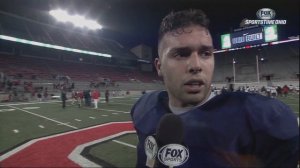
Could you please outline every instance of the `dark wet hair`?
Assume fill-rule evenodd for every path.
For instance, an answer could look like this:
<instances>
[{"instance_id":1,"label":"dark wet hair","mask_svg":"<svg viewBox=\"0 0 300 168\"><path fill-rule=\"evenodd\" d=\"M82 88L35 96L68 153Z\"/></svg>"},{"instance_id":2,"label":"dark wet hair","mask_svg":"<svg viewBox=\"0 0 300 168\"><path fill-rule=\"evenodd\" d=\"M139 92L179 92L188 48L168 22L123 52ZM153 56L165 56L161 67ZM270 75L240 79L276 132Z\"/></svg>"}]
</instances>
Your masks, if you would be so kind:
<instances>
[{"instance_id":1,"label":"dark wet hair","mask_svg":"<svg viewBox=\"0 0 300 168\"><path fill-rule=\"evenodd\" d=\"M169 32L175 31L180 34L180 33L184 32L184 29L183 28L193 25L198 25L208 29L209 24L209 20L206 15L202 10L196 9L191 9L187 10L184 10L176 12L172 12L165 16L162 21L159 30L158 39L158 43L159 43L165 34Z\"/></svg>"}]
</instances>

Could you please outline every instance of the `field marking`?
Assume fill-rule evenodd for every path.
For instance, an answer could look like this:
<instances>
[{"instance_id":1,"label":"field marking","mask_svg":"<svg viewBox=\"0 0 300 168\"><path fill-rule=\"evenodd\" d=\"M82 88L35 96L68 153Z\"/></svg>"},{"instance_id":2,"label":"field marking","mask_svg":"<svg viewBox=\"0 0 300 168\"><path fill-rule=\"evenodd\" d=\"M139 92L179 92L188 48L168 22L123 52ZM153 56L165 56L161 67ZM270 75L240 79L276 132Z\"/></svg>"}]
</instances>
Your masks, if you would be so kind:
<instances>
[{"instance_id":1,"label":"field marking","mask_svg":"<svg viewBox=\"0 0 300 168\"><path fill-rule=\"evenodd\" d=\"M101 108L100 110L109 111L123 113L129 113L131 112L123 111L115 110L105 109Z\"/></svg>"},{"instance_id":2,"label":"field marking","mask_svg":"<svg viewBox=\"0 0 300 168\"><path fill-rule=\"evenodd\" d=\"M40 128L46 128L42 125L39 125Z\"/></svg>"},{"instance_id":3,"label":"field marking","mask_svg":"<svg viewBox=\"0 0 300 168\"><path fill-rule=\"evenodd\" d=\"M26 110L35 109L39 109L41 107L23 107L25 108L21 108Z\"/></svg>"},{"instance_id":4,"label":"field marking","mask_svg":"<svg viewBox=\"0 0 300 168\"><path fill-rule=\"evenodd\" d=\"M117 115L120 113L113 113L111 114Z\"/></svg>"},{"instance_id":5,"label":"field marking","mask_svg":"<svg viewBox=\"0 0 300 168\"><path fill-rule=\"evenodd\" d=\"M135 148L137 147L131 144L120 141L116 140L112 140L112 141L123 145L133 148L137 149Z\"/></svg>"},{"instance_id":6,"label":"field marking","mask_svg":"<svg viewBox=\"0 0 300 168\"><path fill-rule=\"evenodd\" d=\"M65 124L70 124L70 122L66 122ZM56 124L59 125L64 125L62 124Z\"/></svg>"},{"instance_id":7,"label":"field marking","mask_svg":"<svg viewBox=\"0 0 300 168\"><path fill-rule=\"evenodd\" d=\"M101 127L103 126L115 124L132 123L132 121L125 121L121 122L111 122L102 124L89 127L81 129L71 130L66 132L55 134L56 135L51 135L30 140L30 141L23 144L2 155L0 157L0 162L17 153L22 150L39 141L52 138L57 137L74 133L79 132L85 131L91 129ZM134 131L130 131L132 132L124 131L122 135L126 133L137 133ZM108 136L109 137L105 137L108 138L107 141L110 137L110 139L114 138L116 136L112 137ZM99 139L101 140L105 141L106 140L104 137L104 140L103 139ZM119 134L118 136L120 136Z\"/></svg>"},{"instance_id":8,"label":"field marking","mask_svg":"<svg viewBox=\"0 0 300 168\"><path fill-rule=\"evenodd\" d=\"M62 124L62 125L75 129L79 129L77 127L67 124L64 123L50 118L37 114L31 112L20 108L15 107L8 105L6 106L22 111L36 116L46 119L50 121L52 121L56 123Z\"/></svg>"},{"instance_id":9,"label":"field marking","mask_svg":"<svg viewBox=\"0 0 300 168\"><path fill-rule=\"evenodd\" d=\"M15 111L15 109L0 109L0 112L4 112Z\"/></svg>"},{"instance_id":10,"label":"field marking","mask_svg":"<svg viewBox=\"0 0 300 168\"><path fill-rule=\"evenodd\" d=\"M77 119L74 120L80 122L83 120Z\"/></svg>"},{"instance_id":11,"label":"field marking","mask_svg":"<svg viewBox=\"0 0 300 168\"><path fill-rule=\"evenodd\" d=\"M95 163L87 159L80 154L85 148L94 144L100 143L106 141L120 136L123 135L130 133L136 133L136 131L125 131L112 135L93 141L83 144L82 144L78 146L69 154L68 158L82 167L97 167L102 168L102 166Z\"/></svg>"},{"instance_id":12,"label":"field marking","mask_svg":"<svg viewBox=\"0 0 300 168\"><path fill-rule=\"evenodd\" d=\"M121 96L117 97L109 97L112 99L120 99L125 98L123 99L133 98L137 98L139 97L131 96ZM104 98L103 97L103 99L104 99Z\"/></svg>"},{"instance_id":13,"label":"field marking","mask_svg":"<svg viewBox=\"0 0 300 168\"><path fill-rule=\"evenodd\" d=\"M109 115L102 115L100 116L106 117Z\"/></svg>"},{"instance_id":14,"label":"field marking","mask_svg":"<svg viewBox=\"0 0 300 168\"><path fill-rule=\"evenodd\" d=\"M19 130L15 129L12 131L15 133L19 133Z\"/></svg>"},{"instance_id":15,"label":"field marking","mask_svg":"<svg viewBox=\"0 0 300 168\"><path fill-rule=\"evenodd\" d=\"M124 105L133 106L133 104L121 103L111 103L109 104L113 104Z\"/></svg>"},{"instance_id":16,"label":"field marking","mask_svg":"<svg viewBox=\"0 0 300 168\"><path fill-rule=\"evenodd\" d=\"M50 104L60 102L62 101L49 101L47 102L37 102L23 103L18 103L10 104L0 103L0 106L4 106L19 105L25 105L40 104Z\"/></svg>"},{"instance_id":17,"label":"field marking","mask_svg":"<svg viewBox=\"0 0 300 168\"><path fill-rule=\"evenodd\" d=\"M135 101L136 100L126 99L119 99L117 100L112 100L109 102L117 102L124 103L122 102L129 103L134 103Z\"/></svg>"},{"instance_id":18,"label":"field marking","mask_svg":"<svg viewBox=\"0 0 300 168\"><path fill-rule=\"evenodd\" d=\"M97 119L95 117L91 117L91 116L88 118L95 119Z\"/></svg>"}]
</instances>

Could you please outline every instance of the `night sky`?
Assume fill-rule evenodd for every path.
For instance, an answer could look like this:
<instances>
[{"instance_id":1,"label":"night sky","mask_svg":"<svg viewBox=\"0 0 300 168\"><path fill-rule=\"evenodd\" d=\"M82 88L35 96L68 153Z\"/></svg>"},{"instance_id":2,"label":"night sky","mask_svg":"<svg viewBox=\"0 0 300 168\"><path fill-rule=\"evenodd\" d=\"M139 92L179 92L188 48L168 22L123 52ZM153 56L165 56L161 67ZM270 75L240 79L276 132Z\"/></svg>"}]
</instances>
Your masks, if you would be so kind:
<instances>
[{"instance_id":1,"label":"night sky","mask_svg":"<svg viewBox=\"0 0 300 168\"><path fill-rule=\"evenodd\" d=\"M102 30L92 34L107 38L116 40L126 47L131 48L142 43L148 45L156 50L157 33L160 21L165 15L171 11L175 11L183 9L196 8L201 9L207 14L211 21L210 28L214 40L215 48L220 49L220 35L231 31L239 27L241 20L245 18L252 19L256 19L256 11L262 8L270 8L276 11L276 19L283 19L287 20L287 25L280 26L280 39L287 39L287 37L299 34L299 1L295 0L232 0L144 0L0 0L0 10L22 15L43 22L51 24L57 24L48 14L48 10L58 8L67 9L72 13L83 14L90 18L95 19L105 27ZM55 26L65 26L59 24Z\"/></svg>"}]
</instances>

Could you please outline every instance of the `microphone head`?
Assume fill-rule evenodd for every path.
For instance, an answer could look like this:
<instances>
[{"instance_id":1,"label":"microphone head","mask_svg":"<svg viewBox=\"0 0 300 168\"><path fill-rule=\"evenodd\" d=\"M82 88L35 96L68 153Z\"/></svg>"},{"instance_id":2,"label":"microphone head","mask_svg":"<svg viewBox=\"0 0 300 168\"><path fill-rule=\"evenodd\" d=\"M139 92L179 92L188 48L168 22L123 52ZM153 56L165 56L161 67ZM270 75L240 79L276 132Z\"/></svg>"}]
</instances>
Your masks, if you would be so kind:
<instances>
[{"instance_id":1,"label":"microphone head","mask_svg":"<svg viewBox=\"0 0 300 168\"><path fill-rule=\"evenodd\" d=\"M160 119L156 132L158 146L163 146L167 144L180 144L183 142L184 132L183 123L180 117L171 113L167 113L169 114L166 114Z\"/></svg>"}]
</instances>

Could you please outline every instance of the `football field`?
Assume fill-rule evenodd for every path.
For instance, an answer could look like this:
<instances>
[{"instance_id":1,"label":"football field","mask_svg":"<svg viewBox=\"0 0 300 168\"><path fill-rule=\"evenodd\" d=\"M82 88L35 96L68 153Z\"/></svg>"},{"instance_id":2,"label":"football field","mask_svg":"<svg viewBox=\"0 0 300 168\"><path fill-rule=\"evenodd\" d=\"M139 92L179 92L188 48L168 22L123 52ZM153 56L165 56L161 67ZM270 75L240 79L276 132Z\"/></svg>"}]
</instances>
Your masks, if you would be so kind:
<instances>
[{"instance_id":1,"label":"football field","mask_svg":"<svg viewBox=\"0 0 300 168\"><path fill-rule=\"evenodd\" d=\"M110 102L107 104L101 100L98 109L82 106L80 109L76 104L72 105L71 102L67 102L67 107L63 109L60 101L44 102L18 103L0 104L0 159L1 165L8 167L32 167L33 164L39 167L97 167L101 166L106 167L134 167L136 160L136 146L138 142L136 134L131 122L130 109L139 96L128 96L126 97L112 98ZM289 105L299 118L299 95L290 95L286 97L277 98Z\"/></svg>"},{"instance_id":2,"label":"football field","mask_svg":"<svg viewBox=\"0 0 300 168\"><path fill-rule=\"evenodd\" d=\"M44 140L51 139L51 136L56 135L63 135L64 132L72 132L76 131L83 132L82 135L84 137L91 136L91 140L95 140L102 136L103 132L84 130L102 125L108 123L127 121L131 121L130 112L131 107L138 98L133 96L129 97L118 98L114 98L107 104L101 100L98 109L82 106L80 109L76 104L72 105L71 102L67 102L67 107L63 109L60 101L52 102L13 103L0 105L0 124L1 128L0 133L0 150L2 159L5 155L14 149L19 149L14 152L16 152L34 140L39 140L39 138L44 137ZM122 129L122 125L116 125L111 128L107 128L107 135L117 135L100 142L90 145L82 151L82 156L88 158L97 164L109 167L134 167L136 154L136 146L138 141L134 130L132 126L127 132L119 134L109 133L110 129L115 130ZM63 148L65 143L66 144L83 137L74 136L66 139L66 142L60 142L62 143L51 148ZM47 151L47 146L37 150L39 150L45 153L53 153ZM22 163L18 164L14 163L11 165L24 166ZM49 167L46 162L42 166ZM65 166L63 165L57 164L51 166ZM27 164L30 168L30 163ZM35 152L39 151L31 151Z\"/></svg>"}]
</instances>

